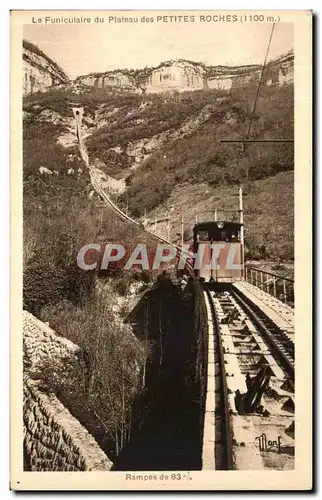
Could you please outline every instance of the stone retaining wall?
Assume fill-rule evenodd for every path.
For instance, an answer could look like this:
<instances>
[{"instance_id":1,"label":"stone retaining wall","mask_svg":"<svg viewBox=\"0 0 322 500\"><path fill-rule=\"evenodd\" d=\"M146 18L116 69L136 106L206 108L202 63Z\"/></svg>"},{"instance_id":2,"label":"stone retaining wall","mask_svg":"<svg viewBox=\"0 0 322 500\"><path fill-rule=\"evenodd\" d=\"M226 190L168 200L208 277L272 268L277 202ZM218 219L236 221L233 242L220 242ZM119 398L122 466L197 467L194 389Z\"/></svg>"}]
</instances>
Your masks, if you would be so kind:
<instances>
[{"instance_id":1,"label":"stone retaining wall","mask_svg":"<svg viewBox=\"0 0 322 500\"><path fill-rule=\"evenodd\" d=\"M81 376L83 368L80 348L65 338L57 336L47 324L43 323L26 311L23 312L24 328L24 410L23 414L24 426L24 463L25 470L38 471L75 471L110 470L113 465L92 436L64 406L59 400L55 394L46 388L46 384L42 379L42 374L46 368L51 367L50 362L61 363L66 366L70 363L77 364Z\"/></svg>"}]
</instances>

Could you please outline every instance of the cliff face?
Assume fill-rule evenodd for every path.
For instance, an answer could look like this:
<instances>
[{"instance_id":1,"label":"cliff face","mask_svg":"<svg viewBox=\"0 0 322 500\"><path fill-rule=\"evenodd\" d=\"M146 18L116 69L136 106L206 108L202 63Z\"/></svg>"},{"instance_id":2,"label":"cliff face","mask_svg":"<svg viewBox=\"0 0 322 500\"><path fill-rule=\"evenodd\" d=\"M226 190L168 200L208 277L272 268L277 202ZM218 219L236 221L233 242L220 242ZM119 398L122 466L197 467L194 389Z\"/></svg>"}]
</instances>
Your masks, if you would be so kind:
<instances>
[{"instance_id":1,"label":"cliff face","mask_svg":"<svg viewBox=\"0 0 322 500\"><path fill-rule=\"evenodd\" d=\"M23 44L23 94L26 95L35 92L42 91L51 86L63 84L68 82L68 77L61 68L37 47L24 39Z\"/></svg>"},{"instance_id":2,"label":"cliff face","mask_svg":"<svg viewBox=\"0 0 322 500\"><path fill-rule=\"evenodd\" d=\"M262 66L256 65L228 67L229 66L207 66L203 64L184 60L176 60L162 63L157 67L140 70L124 70L81 76L76 79L75 83L91 87L113 87L123 90L134 91L142 93L159 93L173 91L181 92L189 90L216 89L228 90L259 82ZM263 83L267 85L275 85L279 86L293 82L294 78L294 53L290 52L268 63L263 75Z\"/></svg>"},{"instance_id":3,"label":"cliff face","mask_svg":"<svg viewBox=\"0 0 322 500\"><path fill-rule=\"evenodd\" d=\"M258 65L240 66L207 66L201 63L180 59L164 62L153 68L146 68L142 70L117 70L100 73L93 73L75 78L74 83L78 86L115 89L127 92L148 93L159 93L173 91L180 92L189 90L216 89L228 90L259 82L262 67ZM61 68L34 45L24 40L23 45L23 66L24 72L23 91L24 95L43 90L54 85L66 84L69 79ZM263 75L263 83L269 86L274 85L280 86L294 81L294 53L292 51L268 63Z\"/></svg>"},{"instance_id":4,"label":"cliff face","mask_svg":"<svg viewBox=\"0 0 322 500\"><path fill-rule=\"evenodd\" d=\"M206 88L206 76L207 70L203 65L195 64L188 61L180 60L178 61L172 61L161 63L159 67L151 69L150 71L142 72L138 77L138 84L143 91L147 93L158 93L166 91L201 90L200 89Z\"/></svg>"},{"instance_id":5,"label":"cliff face","mask_svg":"<svg viewBox=\"0 0 322 500\"><path fill-rule=\"evenodd\" d=\"M75 79L75 84L79 84L91 87L102 88L110 87L115 88L119 88L125 90L132 91L132 92L137 90L137 85L134 77L121 70L119 71L108 72L102 73L95 73L79 77Z\"/></svg>"},{"instance_id":6,"label":"cliff face","mask_svg":"<svg viewBox=\"0 0 322 500\"><path fill-rule=\"evenodd\" d=\"M229 90L248 85L258 83L260 77L261 69L255 67L253 68L246 68L248 69L240 68L237 72L235 68L225 68L225 70L217 75L215 71L207 80L207 84L209 89L214 89Z\"/></svg>"},{"instance_id":7,"label":"cliff face","mask_svg":"<svg viewBox=\"0 0 322 500\"><path fill-rule=\"evenodd\" d=\"M278 86L294 82L294 53L290 52L276 60L269 63L264 73L264 79L267 85L278 85Z\"/></svg>"}]
</instances>

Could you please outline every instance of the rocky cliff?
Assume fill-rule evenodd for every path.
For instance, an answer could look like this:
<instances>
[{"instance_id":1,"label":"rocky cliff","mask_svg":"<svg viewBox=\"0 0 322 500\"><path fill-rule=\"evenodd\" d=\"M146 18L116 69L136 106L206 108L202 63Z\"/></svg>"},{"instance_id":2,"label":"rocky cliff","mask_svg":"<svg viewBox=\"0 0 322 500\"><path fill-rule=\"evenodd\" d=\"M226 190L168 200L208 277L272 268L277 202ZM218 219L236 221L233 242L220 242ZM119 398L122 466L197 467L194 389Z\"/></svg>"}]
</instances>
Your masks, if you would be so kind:
<instances>
[{"instance_id":1,"label":"rocky cliff","mask_svg":"<svg viewBox=\"0 0 322 500\"><path fill-rule=\"evenodd\" d=\"M264 80L267 85L278 85L278 86L294 82L294 55L293 51L288 53L275 60L270 62L265 70L264 75Z\"/></svg>"},{"instance_id":2,"label":"rocky cliff","mask_svg":"<svg viewBox=\"0 0 322 500\"><path fill-rule=\"evenodd\" d=\"M80 84L91 87L101 88L105 87L118 88L125 90L132 91L137 91L137 84L135 79L131 73L123 70L117 70L109 72L101 73L91 73L87 75L76 78L75 85Z\"/></svg>"},{"instance_id":3,"label":"rocky cliff","mask_svg":"<svg viewBox=\"0 0 322 500\"><path fill-rule=\"evenodd\" d=\"M91 87L121 90L127 92L146 93L179 92L190 90L213 89L229 90L258 82L261 74L262 65L232 66L208 66L204 64L183 59L177 59L160 63L158 67L145 68L141 70L119 69L102 73L92 73L77 77L73 83L74 86L82 88ZM23 58L24 72L23 91L24 95L44 90L49 87L68 83L68 78L62 69L37 47L24 39L23 44ZM293 82L294 78L294 53L291 51L268 63L263 75L263 82L267 85L275 85L279 86Z\"/></svg>"},{"instance_id":4,"label":"rocky cliff","mask_svg":"<svg viewBox=\"0 0 322 500\"><path fill-rule=\"evenodd\" d=\"M23 94L26 95L35 92L42 91L51 86L63 84L68 82L68 78L64 71L53 61L35 45L23 39L23 51L22 55L23 59Z\"/></svg>"},{"instance_id":5,"label":"rocky cliff","mask_svg":"<svg viewBox=\"0 0 322 500\"><path fill-rule=\"evenodd\" d=\"M113 87L121 90L144 93L160 93L164 92L209 89L219 89L228 90L258 82L260 78L262 65L234 66L210 66L182 59L162 62L159 66L152 68L146 68L142 70L120 70L109 72L91 74L79 77L75 80L76 84L92 87ZM267 85L281 85L293 82L294 78L294 53L292 51L268 63L263 75L263 82Z\"/></svg>"}]
</instances>

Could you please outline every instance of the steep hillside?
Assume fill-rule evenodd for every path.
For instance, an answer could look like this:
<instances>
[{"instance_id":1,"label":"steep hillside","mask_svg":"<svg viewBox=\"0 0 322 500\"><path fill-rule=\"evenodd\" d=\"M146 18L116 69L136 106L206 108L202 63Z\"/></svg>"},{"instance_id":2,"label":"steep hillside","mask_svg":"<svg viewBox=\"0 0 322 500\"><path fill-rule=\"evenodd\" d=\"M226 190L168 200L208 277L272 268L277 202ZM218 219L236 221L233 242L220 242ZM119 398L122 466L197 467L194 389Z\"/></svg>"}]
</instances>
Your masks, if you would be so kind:
<instances>
[{"instance_id":1,"label":"steep hillside","mask_svg":"<svg viewBox=\"0 0 322 500\"><path fill-rule=\"evenodd\" d=\"M24 124L24 182L23 186L24 242L23 308L47 323L59 334L74 342L80 348L86 362L85 380L77 376L77 384L66 373L66 367L46 366L40 376L45 379L50 394L56 395L61 404L85 427L112 460L126 443L133 423L132 408L133 402L142 390L140 372L146 356L140 341L134 336L131 328L124 321L130 303L144 285L140 276L115 274L113 280L108 274L104 280L104 287L96 272L82 271L76 264L77 253L85 244L102 242L112 239L130 242L139 237L139 232L120 222L116 216L101 207L99 200L93 194L87 169L81 161L73 143L76 138L72 122L72 103L59 99L51 99L50 104L26 106Z\"/></svg>"},{"instance_id":2,"label":"steep hillside","mask_svg":"<svg viewBox=\"0 0 322 500\"><path fill-rule=\"evenodd\" d=\"M216 98L212 93L204 92L199 100L196 94L191 95L192 105L186 104L186 118L197 120L201 109L204 114L208 110L208 118L200 123L188 134L182 134L173 141L167 136L161 148L156 149L142 165L134 171L128 181L128 196L130 209L137 215L143 214L144 206L149 211L167 199L175 185L186 183L192 184L205 182L211 186L245 184L260 179L266 178L279 172L293 170L293 149L292 144L253 143L248 145L246 151L240 143L222 143L221 140L243 140L246 135L251 114L252 92ZM286 87L277 91L267 90L259 101L253 122L251 139L293 139L293 122L292 109L293 103L292 88ZM181 111L176 115L176 104L174 104L172 117L182 116ZM158 126L165 125L161 118ZM162 113L158 110L159 118Z\"/></svg>"},{"instance_id":3,"label":"steep hillside","mask_svg":"<svg viewBox=\"0 0 322 500\"><path fill-rule=\"evenodd\" d=\"M119 206L147 225L153 221L158 231L165 229L164 218L171 217L170 239L180 241L181 214L184 218L185 240L189 241L196 214L218 209L236 210L238 186L244 187L247 258L285 262L293 259L293 143L253 143L244 148L242 143L225 143L221 140L243 140L247 133L257 87L251 86L228 92L221 90L203 90L169 95L124 93L102 89L80 91L71 87L33 94L24 98L23 146L24 274L24 308L81 348L88 370L85 383L68 384L57 370L44 370L46 384L61 404L86 428L113 462L129 439L131 428L140 422L141 414L133 412L135 403L145 390L145 368L153 348L139 337L135 337L132 328L125 321L134 301L146 288L151 276L135 271L128 273L115 269L101 275L96 271L83 271L76 264L77 253L86 243L123 242L128 245L151 242L142 225L134 227L120 220L113 210L103 207L91 184L88 169L79 156L73 109L83 107L82 132L91 162L106 175L106 183L111 197ZM286 85L280 88L264 87L261 91L253 121L250 137L257 139L293 139L293 85Z\"/></svg>"},{"instance_id":4,"label":"steep hillside","mask_svg":"<svg viewBox=\"0 0 322 500\"><path fill-rule=\"evenodd\" d=\"M246 254L246 259L259 260L287 261L292 260L293 250L294 215L293 210L294 196L293 181L294 171L287 171L248 183L244 190L244 211ZM225 218L230 211L235 211L234 217L237 217L238 201L238 185L229 185L212 186L205 182L193 184L185 183L175 188L168 199L160 206L154 209L150 215L152 227L155 220L161 221L157 223L158 229L166 234L166 217L171 216L170 234L173 240L181 241L181 215L183 215L184 222L184 234L187 241L192 237L192 230L196 215L202 220L211 219L216 208L218 218Z\"/></svg>"}]
</instances>

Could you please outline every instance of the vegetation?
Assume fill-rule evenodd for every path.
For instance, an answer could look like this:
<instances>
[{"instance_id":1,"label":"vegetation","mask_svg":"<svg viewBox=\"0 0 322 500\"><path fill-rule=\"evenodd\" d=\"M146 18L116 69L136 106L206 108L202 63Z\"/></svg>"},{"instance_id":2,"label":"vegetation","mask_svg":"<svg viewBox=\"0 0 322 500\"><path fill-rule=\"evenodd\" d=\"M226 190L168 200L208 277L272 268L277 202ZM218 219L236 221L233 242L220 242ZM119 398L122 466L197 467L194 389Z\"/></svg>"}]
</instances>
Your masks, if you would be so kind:
<instances>
[{"instance_id":1,"label":"vegetation","mask_svg":"<svg viewBox=\"0 0 322 500\"><path fill-rule=\"evenodd\" d=\"M80 248L86 243L100 243L110 238L120 241L134 236L129 228L117 222L112 214L102 214L95 199L88 199L90 186L87 171L75 154L74 159L77 166L83 167L83 172L67 175L71 150L65 150L55 142L60 129L51 123L29 120L24 126L24 252L23 307L43 320L49 322L56 332L70 339L82 348L87 367L85 377L81 377L74 367L68 368L56 365L45 367L41 375L49 390L53 390L67 407L88 429L112 458L126 442L132 421L131 406L137 392L142 389L138 385L138 377L143 356L140 344L127 328L116 322L111 300L119 288L126 294L131 277L126 277L126 287L122 282L125 278L120 277L111 283L109 293L103 295L97 290L98 281L96 271L83 271L76 265L76 257ZM58 175L39 174L39 165L58 171Z\"/></svg>"},{"instance_id":2,"label":"vegetation","mask_svg":"<svg viewBox=\"0 0 322 500\"><path fill-rule=\"evenodd\" d=\"M78 378L79 384L71 384L55 366L43 374L48 384L109 453L117 455L128 439L133 424L132 403L142 388L138 375L148 352L121 322L116 322L112 297L116 295L121 302L119 309L121 318L128 314L126 298L133 280L149 282L151 275L134 273L130 276L116 270L106 294L98 290L97 272L81 271L76 264L77 251L86 243L107 241L147 242L143 233L119 221L114 214L100 211L95 197L89 200L90 185L88 174L75 148L64 149L57 141L60 134L66 131L66 118L70 118L72 105L83 105L86 115L96 120L97 125L87 140L90 159L99 158L106 166L105 170L114 175L131 172L127 179L128 189L125 202L134 216L141 216L145 208L148 212L174 198L174 188L182 187L190 206L195 202L189 191L196 185L209 188L212 198L224 209L236 208L236 189L241 182L244 188L247 257L254 259L293 259L293 144L235 144L221 143L222 140L242 140L246 137L256 92L255 86L228 93L221 91L201 91L168 95L150 95L122 94L104 89L89 90L79 94L70 89L52 90L24 98L24 283L24 307L82 348L86 367L84 379ZM250 137L257 139L293 139L293 87L288 86L279 89L262 88L254 117ZM194 133L160 143L137 169L130 170L133 160L125 151L146 139L154 140L155 135L177 130L184 124L197 118L206 108L210 114L208 120L195 127ZM62 118L53 121L40 114L44 109L56 112ZM198 369L202 369L203 344L196 346ZM40 166L50 169L53 175L39 175ZM74 175L67 173L72 162Z\"/></svg>"},{"instance_id":3,"label":"vegetation","mask_svg":"<svg viewBox=\"0 0 322 500\"><path fill-rule=\"evenodd\" d=\"M101 127L92 134L88 141L88 147L92 154L98 156L104 161L104 151L110 147L119 146L124 149L132 143L141 139L151 138L157 134L180 127L187 119L196 117L204 107L224 94L222 91L196 91L164 96L159 94L146 96L128 95L126 100L114 99L113 107L117 107L117 112L113 118L112 122L105 126Z\"/></svg>"},{"instance_id":4,"label":"vegetation","mask_svg":"<svg viewBox=\"0 0 322 500\"><path fill-rule=\"evenodd\" d=\"M78 188L67 173L62 173L58 176L42 176L38 173L28 176L24 183L24 308L35 314L40 314L43 306L49 303L56 304L63 300L70 300L80 304L88 295L93 286L93 274L86 272L81 272L76 263L77 251L88 241L95 241L96 229L91 224L94 215L93 208L88 203L85 196L79 196Z\"/></svg>"},{"instance_id":5,"label":"vegetation","mask_svg":"<svg viewBox=\"0 0 322 500\"><path fill-rule=\"evenodd\" d=\"M245 148L239 143L222 143L221 140L243 140L246 136L251 114L252 89L243 92L239 91L224 99L220 102L208 121L196 130L193 135L184 137L176 141L168 143L149 157L140 168L136 170L128 181L129 185L128 194L129 208L136 217L142 214L145 207L148 211L161 204L168 198L174 185L185 183L195 184L205 182L212 186L231 185L240 183L245 184L274 175L280 172L294 170L293 147L292 143L264 144L251 143ZM255 139L293 139L293 97L292 88L288 86L277 91L267 88L259 100L254 118L250 138ZM203 92L200 107L204 106L207 93ZM190 118L191 109L188 105Z\"/></svg>"},{"instance_id":6,"label":"vegetation","mask_svg":"<svg viewBox=\"0 0 322 500\"><path fill-rule=\"evenodd\" d=\"M286 261L293 260L294 242L294 194L293 171L281 172L273 176L254 181L245 186L243 191L246 253L246 260L263 260ZM216 205L220 203L220 208L224 210L236 210L238 202L238 193L237 186L228 186L222 185L214 188L211 192Z\"/></svg>"},{"instance_id":7,"label":"vegetation","mask_svg":"<svg viewBox=\"0 0 322 500\"><path fill-rule=\"evenodd\" d=\"M129 440L131 427L134 425L132 412L133 400L142 389L140 374L140 370L144 357L144 352L140 344L135 338L128 327L121 326L115 322L115 316L105 295L100 297L90 297L82 307L66 302L60 303L60 307L49 305L42 310L42 318L49 320L53 328L59 330L82 349L83 356L79 363L60 363L55 359L51 365L42 368L41 379L49 391L53 391L74 416L85 426L113 461Z\"/></svg>"},{"instance_id":8,"label":"vegetation","mask_svg":"<svg viewBox=\"0 0 322 500\"><path fill-rule=\"evenodd\" d=\"M32 111L36 105L46 109L55 109L58 113L68 104L70 114L73 103L84 107L85 113L88 112L93 115L98 106L103 106L107 107L112 105L116 107L131 106L139 105L141 101L141 96L134 94L124 94L117 91L105 88L84 88L82 93L78 93L71 86L64 88L53 88L45 92L39 92L31 94L25 97L23 102L25 111Z\"/></svg>"},{"instance_id":9,"label":"vegetation","mask_svg":"<svg viewBox=\"0 0 322 500\"><path fill-rule=\"evenodd\" d=\"M24 167L23 171L24 179L34 180L33 189L36 189L35 195L39 195L35 184L36 180L39 176L39 169L41 166L47 168L52 171L56 170L59 173L66 173L66 166L68 163L68 154L74 154L74 166L77 168L82 166L74 148L68 151L56 142L58 136L63 130L62 125L55 125L51 122L45 121L41 123L34 123L32 115L24 120L23 141L23 145ZM47 181L43 181L43 188L47 185ZM49 181L49 191L51 184Z\"/></svg>"}]
</instances>

